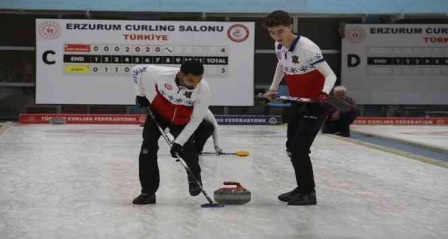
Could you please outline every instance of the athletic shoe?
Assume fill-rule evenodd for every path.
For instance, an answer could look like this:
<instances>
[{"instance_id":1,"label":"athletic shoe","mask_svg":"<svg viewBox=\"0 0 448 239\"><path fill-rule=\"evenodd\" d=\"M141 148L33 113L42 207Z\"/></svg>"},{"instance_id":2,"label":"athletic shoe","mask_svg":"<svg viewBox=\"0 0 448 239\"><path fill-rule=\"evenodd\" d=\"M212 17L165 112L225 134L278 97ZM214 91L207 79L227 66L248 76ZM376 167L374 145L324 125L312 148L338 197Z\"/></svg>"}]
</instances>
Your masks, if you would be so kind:
<instances>
[{"instance_id":1,"label":"athletic shoe","mask_svg":"<svg viewBox=\"0 0 448 239\"><path fill-rule=\"evenodd\" d=\"M134 199L132 203L135 204L139 205L154 204L156 203L156 195L154 194L141 193L139 196Z\"/></svg>"},{"instance_id":2,"label":"athletic shoe","mask_svg":"<svg viewBox=\"0 0 448 239\"><path fill-rule=\"evenodd\" d=\"M299 193L297 194L293 197L291 199L288 203L288 205L299 206L312 205L316 205L317 203L316 193L314 192L310 193Z\"/></svg>"},{"instance_id":3,"label":"athletic shoe","mask_svg":"<svg viewBox=\"0 0 448 239\"><path fill-rule=\"evenodd\" d=\"M297 186L295 189L289 192L284 193L279 195L278 198L281 201L285 202L289 202L293 196L299 193L299 189Z\"/></svg>"}]
</instances>

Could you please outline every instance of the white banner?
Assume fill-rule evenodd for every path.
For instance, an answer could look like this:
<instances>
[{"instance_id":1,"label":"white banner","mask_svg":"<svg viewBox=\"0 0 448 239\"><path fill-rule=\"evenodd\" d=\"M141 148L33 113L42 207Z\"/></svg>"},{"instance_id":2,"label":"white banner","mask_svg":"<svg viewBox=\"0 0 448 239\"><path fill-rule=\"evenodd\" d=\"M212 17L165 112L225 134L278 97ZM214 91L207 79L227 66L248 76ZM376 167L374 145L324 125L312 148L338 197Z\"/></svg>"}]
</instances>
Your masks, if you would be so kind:
<instances>
[{"instance_id":1,"label":"white banner","mask_svg":"<svg viewBox=\"0 0 448 239\"><path fill-rule=\"evenodd\" d=\"M254 98L253 62L254 58L254 23L248 22L189 22L167 21L124 21L53 19L36 19L36 104L103 104L134 105L135 96L130 71L135 64L154 64L177 67L183 62L190 59L197 59L204 63L205 70L204 77L210 85L213 105L222 106L253 106Z\"/></svg>"},{"instance_id":2,"label":"white banner","mask_svg":"<svg viewBox=\"0 0 448 239\"><path fill-rule=\"evenodd\" d=\"M348 94L353 96L358 104L389 104L406 105L447 104L448 100L447 90L448 86L448 25L436 24L427 25L417 24L400 25L396 24L347 24L345 28L345 36L342 42L342 64L341 81L348 89Z\"/></svg>"}]
</instances>

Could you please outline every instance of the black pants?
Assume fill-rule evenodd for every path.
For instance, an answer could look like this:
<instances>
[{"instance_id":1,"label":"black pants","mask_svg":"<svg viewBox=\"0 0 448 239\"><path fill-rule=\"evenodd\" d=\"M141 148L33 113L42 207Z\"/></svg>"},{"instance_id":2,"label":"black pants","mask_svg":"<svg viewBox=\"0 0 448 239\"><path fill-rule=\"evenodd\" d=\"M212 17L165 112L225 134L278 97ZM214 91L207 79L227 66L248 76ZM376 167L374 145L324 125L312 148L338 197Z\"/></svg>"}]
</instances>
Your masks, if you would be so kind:
<instances>
[{"instance_id":1,"label":"black pants","mask_svg":"<svg viewBox=\"0 0 448 239\"><path fill-rule=\"evenodd\" d=\"M348 112L346 113L342 113L340 114L340 118L337 120L331 121L327 120L324 125L322 129L322 133L334 134L339 132L343 135L350 135L350 126L354 121L356 118L356 114L355 114Z\"/></svg>"},{"instance_id":2,"label":"black pants","mask_svg":"<svg viewBox=\"0 0 448 239\"><path fill-rule=\"evenodd\" d=\"M310 148L326 116L326 109L316 103L303 104L293 103L290 109L291 111L287 131L287 140L286 145L287 149L291 154L291 160L295 173L297 184L301 192L305 193L314 192L315 188L313 169L310 157L309 155L311 152Z\"/></svg>"},{"instance_id":3,"label":"black pants","mask_svg":"<svg viewBox=\"0 0 448 239\"><path fill-rule=\"evenodd\" d=\"M215 129L213 124L210 122L203 120L194 134L194 145L198 153L201 153L203 150L205 144L209 137L212 136L213 133Z\"/></svg>"},{"instance_id":4,"label":"black pants","mask_svg":"<svg viewBox=\"0 0 448 239\"><path fill-rule=\"evenodd\" d=\"M157 155L159 147L158 142L161 134L156 124L148 114L143 131L143 141L139 157L139 175L140 183L142 188L141 192L150 194L155 193L159 189L160 179ZM201 180L201 167L200 169L198 154L190 138L183 146L183 150L180 156L182 157L194 175L199 180ZM165 120L159 115L153 111L154 114L158 123L162 129L169 127L171 133L175 138L179 135L185 126L186 125L173 125L169 122ZM189 183L194 181L187 171Z\"/></svg>"}]
</instances>

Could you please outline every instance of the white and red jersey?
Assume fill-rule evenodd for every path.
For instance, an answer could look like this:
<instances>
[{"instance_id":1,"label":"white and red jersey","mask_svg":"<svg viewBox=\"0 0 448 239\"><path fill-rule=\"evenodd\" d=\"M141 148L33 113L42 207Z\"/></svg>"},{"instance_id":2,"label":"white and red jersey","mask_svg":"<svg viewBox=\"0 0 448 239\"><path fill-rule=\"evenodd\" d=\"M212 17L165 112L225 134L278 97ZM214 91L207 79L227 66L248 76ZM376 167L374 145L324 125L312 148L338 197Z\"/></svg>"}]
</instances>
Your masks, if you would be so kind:
<instances>
[{"instance_id":1,"label":"white and red jersey","mask_svg":"<svg viewBox=\"0 0 448 239\"><path fill-rule=\"evenodd\" d=\"M150 65L138 65L132 68L132 78L135 88L137 94L141 96L147 96L151 104L151 109L161 115L164 119L177 125L187 124L184 129L174 142L182 145L187 141L197 128L202 121L208 110L210 99L210 95L209 86L203 78L196 88L190 89L180 86L176 83L176 76L179 71L178 68Z\"/></svg>"},{"instance_id":2,"label":"white and red jersey","mask_svg":"<svg viewBox=\"0 0 448 239\"><path fill-rule=\"evenodd\" d=\"M321 92L329 94L336 81L336 76L325 61L319 47L308 38L302 36L298 36L288 49L279 42L275 42L275 50L278 61L277 68L275 73L273 82L270 89L276 91L283 77L285 76L288 89L290 95L296 97L316 99Z\"/></svg>"}]
</instances>

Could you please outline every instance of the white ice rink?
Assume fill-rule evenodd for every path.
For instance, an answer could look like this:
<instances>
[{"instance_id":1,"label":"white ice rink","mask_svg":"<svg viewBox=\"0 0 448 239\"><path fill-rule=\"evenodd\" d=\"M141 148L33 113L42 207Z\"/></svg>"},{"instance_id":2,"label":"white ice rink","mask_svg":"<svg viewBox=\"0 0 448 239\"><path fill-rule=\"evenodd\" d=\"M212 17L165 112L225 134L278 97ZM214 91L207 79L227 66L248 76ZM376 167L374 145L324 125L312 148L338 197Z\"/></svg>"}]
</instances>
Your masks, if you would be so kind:
<instances>
[{"instance_id":1,"label":"white ice rink","mask_svg":"<svg viewBox=\"0 0 448 239\"><path fill-rule=\"evenodd\" d=\"M155 205L135 206L131 202L140 192L138 177L138 159L142 128L136 125L12 125L0 135L0 238L84 238L211 238L215 239L244 238L345 238L395 238L399 239L424 238L448 238L448 169L342 140L333 136L319 135L311 149L317 188L318 205L305 207L289 206L277 200L277 195L295 187L291 163L285 152L285 126L221 126L222 144L225 151L247 150L251 154L246 159L233 156L203 156L200 162L202 167L204 187L210 195L226 181L240 181L252 194L252 201L245 205L211 209L199 207L207 201L202 194L196 197L189 196L184 167L170 157L165 141L160 140L159 162L161 174L161 184ZM211 151L212 145L209 141L206 150Z\"/></svg>"},{"instance_id":2,"label":"white ice rink","mask_svg":"<svg viewBox=\"0 0 448 239\"><path fill-rule=\"evenodd\" d=\"M385 138L393 139L404 142L421 145L427 148L429 148L437 151L448 152L448 126L433 126L435 125L427 126L421 125L417 126L413 125L409 126L402 125L398 126L394 125L352 125L352 130L366 134L379 136Z\"/></svg>"}]
</instances>

